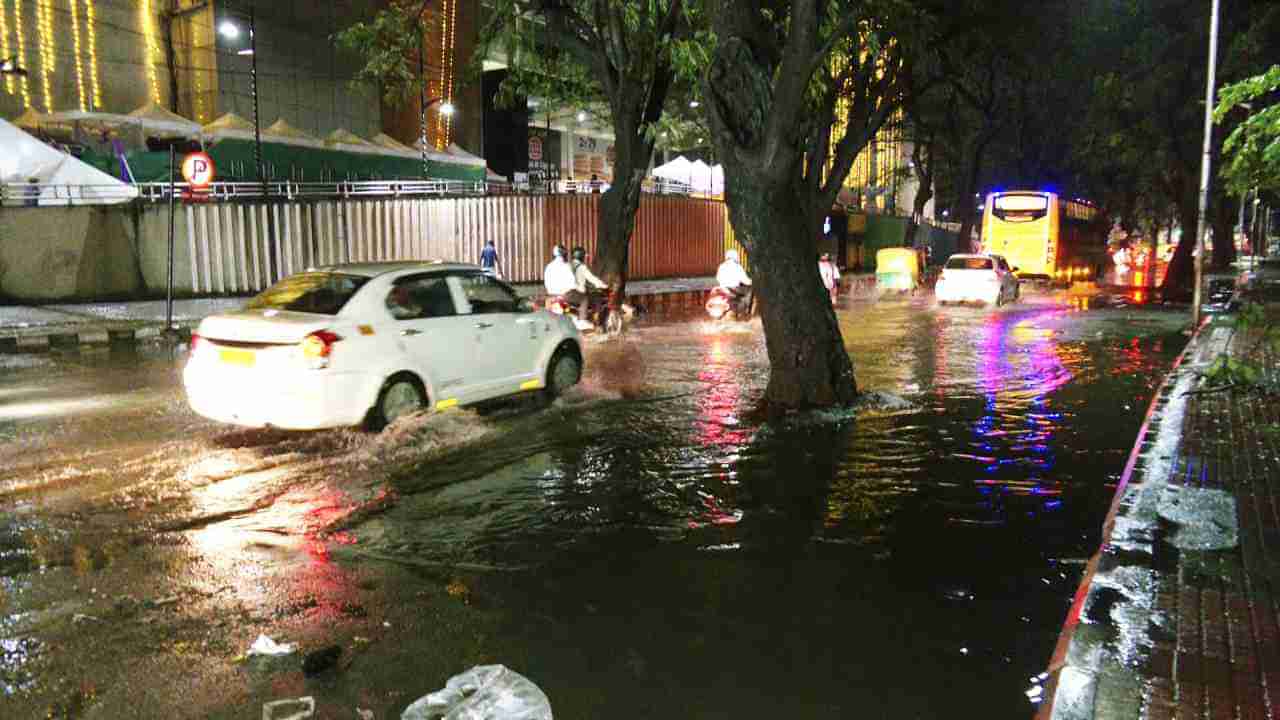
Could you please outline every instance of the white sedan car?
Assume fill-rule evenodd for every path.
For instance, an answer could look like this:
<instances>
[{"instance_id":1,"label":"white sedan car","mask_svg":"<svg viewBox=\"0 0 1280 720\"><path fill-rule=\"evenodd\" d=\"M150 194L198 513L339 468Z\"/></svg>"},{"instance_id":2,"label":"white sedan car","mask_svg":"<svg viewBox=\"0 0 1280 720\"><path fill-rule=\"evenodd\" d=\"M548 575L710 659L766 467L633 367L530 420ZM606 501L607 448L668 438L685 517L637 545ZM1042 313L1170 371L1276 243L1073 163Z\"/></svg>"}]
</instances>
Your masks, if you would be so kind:
<instances>
[{"instance_id":1,"label":"white sedan car","mask_svg":"<svg viewBox=\"0 0 1280 720\"><path fill-rule=\"evenodd\" d=\"M976 302L995 306L1018 300L1020 296L1019 282L1014 272L1002 256L987 254L957 254L949 257L935 286L935 297L940 304L956 302Z\"/></svg>"},{"instance_id":2,"label":"white sedan car","mask_svg":"<svg viewBox=\"0 0 1280 720\"><path fill-rule=\"evenodd\" d=\"M243 426L309 429L365 424L376 429L420 408L441 409L535 390L555 396L579 381L582 368L581 336L570 318L536 310L506 285L471 265L403 262L337 265L294 274L257 295L241 311L206 317L192 336L190 357L183 376L190 407L207 418Z\"/></svg>"}]
</instances>

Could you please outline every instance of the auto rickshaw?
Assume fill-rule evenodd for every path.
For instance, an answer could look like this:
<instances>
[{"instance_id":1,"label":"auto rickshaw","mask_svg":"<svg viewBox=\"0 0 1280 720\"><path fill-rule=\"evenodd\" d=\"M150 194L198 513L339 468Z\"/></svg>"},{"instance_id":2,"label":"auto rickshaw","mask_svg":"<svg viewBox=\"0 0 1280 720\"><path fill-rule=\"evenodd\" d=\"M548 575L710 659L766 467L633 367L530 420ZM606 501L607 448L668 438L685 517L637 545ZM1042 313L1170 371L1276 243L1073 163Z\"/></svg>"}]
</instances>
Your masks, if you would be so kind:
<instances>
[{"instance_id":1,"label":"auto rickshaw","mask_svg":"<svg viewBox=\"0 0 1280 720\"><path fill-rule=\"evenodd\" d=\"M876 255L876 295L879 297L891 292L900 294L913 293L921 284L925 268L925 256L923 250L905 247L881 248Z\"/></svg>"}]
</instances>

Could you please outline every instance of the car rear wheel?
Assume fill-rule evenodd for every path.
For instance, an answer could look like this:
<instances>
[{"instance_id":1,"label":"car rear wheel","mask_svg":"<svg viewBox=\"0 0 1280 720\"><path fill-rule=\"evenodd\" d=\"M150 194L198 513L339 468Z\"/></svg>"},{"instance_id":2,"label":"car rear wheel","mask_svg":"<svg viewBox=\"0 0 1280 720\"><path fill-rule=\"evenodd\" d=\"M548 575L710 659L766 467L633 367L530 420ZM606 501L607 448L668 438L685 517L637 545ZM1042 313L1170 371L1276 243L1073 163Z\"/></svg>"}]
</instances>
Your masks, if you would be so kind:
<instances>
[{"instance_id":1,"label":"car rear wheel","mask_svg":"<svg viewBox=\"0 0 1280 720\"><path fill-rule=\"evenodd\" d=\"M574 354L567 350L561 349L556 352L548 366L546 388L547 399L554 399L579 382L581 375L581 362Z\"/></svg>"},{"instance_id":2,"label":"car rear wheel","mask_svg":"<svg viewBox=\"0 0 1280 720\"><path fill-rule=\"evenodd\" d=\"M380 392L376 403L370 414L368 424L371 430L381 430L399 418L423 409L426 404L426 396L419 382L409 375L396 375L387 381Z\"/></svg>"}]
</instances>

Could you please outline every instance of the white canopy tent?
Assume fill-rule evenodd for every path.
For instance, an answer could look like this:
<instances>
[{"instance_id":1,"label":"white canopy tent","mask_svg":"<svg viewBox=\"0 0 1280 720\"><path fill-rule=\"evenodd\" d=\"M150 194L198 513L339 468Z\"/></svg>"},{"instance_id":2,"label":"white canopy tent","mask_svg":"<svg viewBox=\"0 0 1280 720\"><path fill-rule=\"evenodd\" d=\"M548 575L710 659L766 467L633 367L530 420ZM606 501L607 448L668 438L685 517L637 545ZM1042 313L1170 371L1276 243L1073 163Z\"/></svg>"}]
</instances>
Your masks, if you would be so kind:
<instances>
[{"instance_id":1,"label":"white canopy tent","mask_svg":"<svg viewBox=\"0 0 1280 720\"><path fill-rule=\"evenodd\" d=\"M252 123L244 118L232 112L229 112L202 127L202 131L212 140L219 140L227 138L250 140L254 140L254 128Z\"/></svg>"},{"instance_id":2,"label":"white canopy tent","mask_svg":"<svg viewBox=\"0 0 1280 720\"><path fill-rule=\"evenodd\" d=\"M682 155L669 162L654 169L652 173L656 177L688 184L696 193L721 194L724 188L724 174L722 165L710 166L701 160L690 161Z\"/></svg>"},{"instance_id":3,"label":"white canopy tent","mask_svg":"<svg viewBox=\"0 0 1280 720\"><path fill-rule=\"evenodd\" d=\"M201 130L200 125L154 103L148 103L128 113L129 117L142 126L143 130L150 133L191 138L199 137Z\"/></svg>"},{"instance_id":4,"label":"white canopy tent","mask_svg":"<svg viewBox=\"0 0 1280 720\"><path fill-rule=\"evenodd\" d=\"M62 205L116 204L130 201L138 196L138 189L44 143L8 122L0 119L0 146L6 149L0 156L0 184L5 186L4 196L7 203L15 196L19 204Z\"/></svg>"}]
</instances>

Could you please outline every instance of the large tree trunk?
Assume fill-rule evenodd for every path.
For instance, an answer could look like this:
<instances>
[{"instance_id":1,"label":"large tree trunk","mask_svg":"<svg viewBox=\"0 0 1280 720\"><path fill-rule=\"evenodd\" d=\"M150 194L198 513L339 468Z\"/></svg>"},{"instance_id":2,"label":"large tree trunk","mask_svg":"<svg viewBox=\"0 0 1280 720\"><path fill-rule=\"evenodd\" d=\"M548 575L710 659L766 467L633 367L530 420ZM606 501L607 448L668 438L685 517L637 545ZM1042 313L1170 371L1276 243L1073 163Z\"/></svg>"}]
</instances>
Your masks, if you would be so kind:
<instances>
[{"instance_id":1,"label":"large tree trunk","mask_svg":"<svg viewBox=\"0 0 1280 720\"><path fill-rule=\"evenodd\" d=\"M913 200L912 214L908 221L905 239L905 244L912 247L920 247L926 244L917 241L915 236L922 222L925 208L933 196L932 169L933 153L929 151L926 144L917 144L913 149L913 169L918 185L917 191Z\"/></svg>"},{"instance_id":2,"label":"large tree trunk","mask_svg":"<svg viewBox=\"0 0 1280 720\"><path fill-rule=\"evenodd\" d=\"M1236 251L1234 239L1234 228L1238 210L1238 203L1227 197L1219 195L1216 200L1211 216L1214 240L1212 256L1212 267L1217 270L1227 270L1236 259Z\"/></svg>"},{"instance_id":3,"label":"large tree trunk","mask_svg":"<svg viewBox=\"0 0 1280 720\"><path fill-rule=\"evenodd\" d=\"M653 152L653 141L645 137L643 132L622 132L615 140L615 160L613 181L602 197L597 218L598 245L597 264L602 279L619 290L617 298L624 297L627 277L630 240L634 230L636 216L640 202L642 184ZM620 129L625 124L617 123L614 128Z\"/></svg>"},{"instance_id":4,"label":"large tree trunk","mask_svg":"<svg viewBox=\"0 0 1280 720\"><path fill-rule=\"evenodd\" d=\"M818 230L795 186L774 186L748 175L744 166L730 168L734 178L729 197L730 214L737 236L746 248L755 271L754 280L771 368L763 409L770 413L852 403L858 391L852 366L831 303L817 270L816 241Z\"/></svg>"},{"instance_id":5,"label":"large tree trunk","mask_svg":"<svg viewBox=\"0 0 1280 720\"><path fill-rule=\"evenodd\" d=\"M1189 206L1185 202L1179 205L1179 222L1182 232L1179 242L1171 259L1161 288L1163 296L1167 299L1185 300L1190 298L1194 282L1193 252L1195 248L1198 213L1194 204Z\"/></svg>"}]
</instances>

